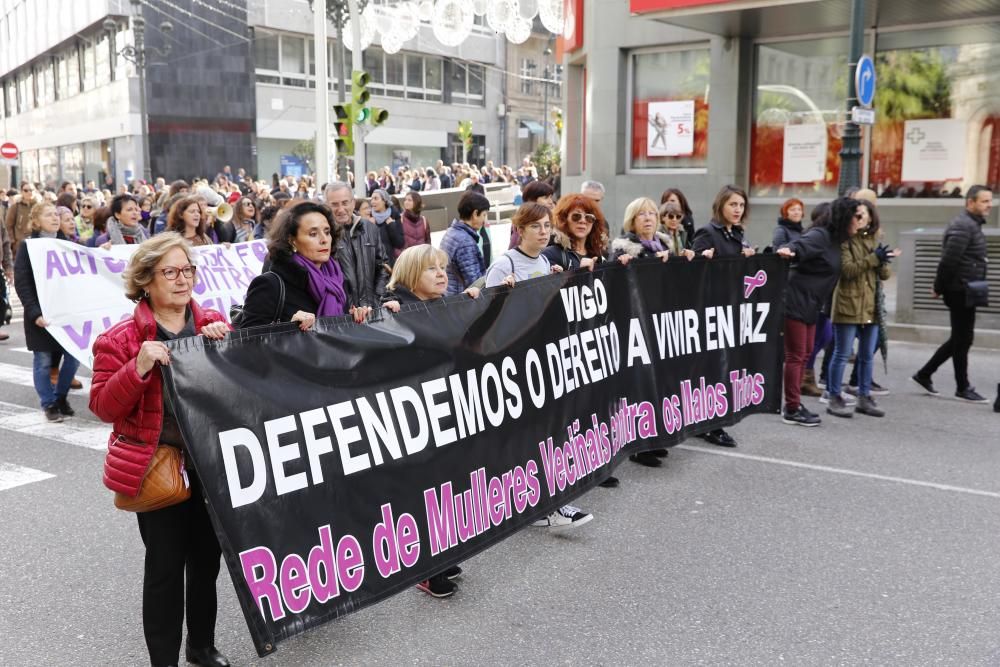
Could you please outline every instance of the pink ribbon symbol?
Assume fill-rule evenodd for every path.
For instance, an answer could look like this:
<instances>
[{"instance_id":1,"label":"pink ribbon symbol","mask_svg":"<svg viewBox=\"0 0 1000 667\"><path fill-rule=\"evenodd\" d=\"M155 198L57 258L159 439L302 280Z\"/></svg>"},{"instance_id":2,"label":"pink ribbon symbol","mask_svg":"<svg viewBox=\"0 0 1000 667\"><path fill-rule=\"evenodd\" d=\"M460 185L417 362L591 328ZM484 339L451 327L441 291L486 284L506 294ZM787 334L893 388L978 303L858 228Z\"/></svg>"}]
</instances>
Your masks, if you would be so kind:
<instances>
[{"instance_id":1,"label":"pink ribbon symbol","mask_svg":"<svg viewBox=\"0 0 1000 667\"><path fill-rule=\"evenodd\" d=\"M754 276L744 276L744 298L749 298L754 291L756 289L766 284L767 280L767 273L763 270L759 270Z\"/></svg>"}]
</instances>

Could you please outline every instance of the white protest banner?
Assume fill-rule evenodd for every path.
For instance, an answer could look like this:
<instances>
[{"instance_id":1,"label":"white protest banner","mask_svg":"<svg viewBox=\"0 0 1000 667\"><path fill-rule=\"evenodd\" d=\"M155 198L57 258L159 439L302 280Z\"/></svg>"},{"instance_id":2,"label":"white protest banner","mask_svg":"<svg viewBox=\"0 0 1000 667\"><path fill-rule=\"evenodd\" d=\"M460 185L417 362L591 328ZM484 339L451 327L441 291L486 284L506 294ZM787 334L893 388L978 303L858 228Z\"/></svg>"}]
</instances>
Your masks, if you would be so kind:
<instances>
[{"instance_id":1,"label":"white protest banner","mask_svg":"<svg viewBox=\"0 0 1000 667\"><path fill-rule=\"evenodd\" d=\"M960 119L923 119L905 121L901 180L905 182L937 182L963 179L964 174L967 132L967 122Z\"/></svg>"},{"instance_id":2,"label":"white protest banner","mask_svg":"<svg viewBox=\"0 0 1000 667\"><path fill-rule=\"evenodd\" d=\"M693 100L683 100L685 101L649 102L647 111L650 127L647 136L647 156L686 156L694 153L694 126L695 104Z\"/></svg>"},{"instance_id":3,"label":"white protest banner","mask_svg":"<svg viewBox=\"0 0 1000 667\"><path fill-rule=\"evenodd\" d=\"M24 242L30 257L40 305L45 319L49 321L48 331L65 350L89 368L92 364L91 348L98 335L118 322L131 316L136 305L125 297L122 274L138 245L117 245L108 250L87 247L66 241L51 239L31 239ZM260 273L267 253L265 240L256 240L252 242L194 247L198 267L193 297L200 306L218 311L227 317L231 305L243 303L250 281Z\"/></svg>"},{"instance_id":4,"label":"white protest banner","mask_svg":"<svg viewBox=\"0 0 1000 667\"><path fill-rule=\"evenodd\" d=\"M784 129L782 176L782 183L804 183L825 180L827 152L827 129L824 124L814 123L807 123L798 125L786 125Z\"/></svg>"}]
</instances>

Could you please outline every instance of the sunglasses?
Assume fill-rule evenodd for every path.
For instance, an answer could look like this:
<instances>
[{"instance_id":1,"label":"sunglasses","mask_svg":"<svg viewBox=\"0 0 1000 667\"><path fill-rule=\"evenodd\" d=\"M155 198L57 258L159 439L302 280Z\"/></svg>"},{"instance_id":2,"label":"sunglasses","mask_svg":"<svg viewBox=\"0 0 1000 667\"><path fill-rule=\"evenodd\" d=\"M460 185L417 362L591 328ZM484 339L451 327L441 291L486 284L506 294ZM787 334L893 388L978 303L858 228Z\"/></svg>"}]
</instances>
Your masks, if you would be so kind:
<instances>
[{"instance_id":1,"label":"sunglasses","mask_svg":"<svg viewBox=\"0 0 1000 667\"><path fill-rule=\"evenodd\" d=\"M92 209L93 207L93 205L89 204L83 204L82 207L84 209Z\"/></svg>"},{"instance_id":2,"label":"sunglasses","mask_svg":"<svg viewBox=\"0 0 1000 667\"><path fill-rule=\"evenodd\" d=\"M665 216L664 214L664 219L671 220L682 220L684 216L680 215L666 214Z\"/></svg>"},{"instance_id":3,"label":"sunglasses","mask_svg":"<svg viewBox=\"0 0 1000 667\"><path fill-rule=\"evenodd\" d=\"M573 212L575 213L570 214L569 219L572 222L577 223L585 221L591 224L596 223L597 219L595 215L587 213Z\"/></svg>"}]
</instances>

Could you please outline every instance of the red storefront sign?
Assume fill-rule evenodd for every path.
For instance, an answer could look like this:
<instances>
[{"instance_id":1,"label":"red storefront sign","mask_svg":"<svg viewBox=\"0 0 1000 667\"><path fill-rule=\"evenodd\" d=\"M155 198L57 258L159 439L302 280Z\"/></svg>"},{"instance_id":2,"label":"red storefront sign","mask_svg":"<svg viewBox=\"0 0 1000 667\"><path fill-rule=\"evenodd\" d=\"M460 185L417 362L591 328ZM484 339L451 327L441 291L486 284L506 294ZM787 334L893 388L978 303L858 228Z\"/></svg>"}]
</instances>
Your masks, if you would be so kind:
<instances>
[{"instance_id":1,"label":"red storefront sign","mask_svg":"<svg viewBox=\"0 0 1000 667\"><path fill-rule=\"evenodd\" d=\"M583 22L584 0L563 0L564 16L564 24L563 33L557 36L556 55L557 60L561 60L565 53L571 53L583 47Z\"/></svg>"},{"instance_id":2,"label":"red storefront sign","mask_svg":"<svg viewBox=\"0 0 1000 667\"><path fill-rule=\"evenodd\" d=\"M634 14L639 14L656 12L675 9L683 9L701 6L726 4L732 0L630 0L630 11Z\"/></svg>"}]
</instances>

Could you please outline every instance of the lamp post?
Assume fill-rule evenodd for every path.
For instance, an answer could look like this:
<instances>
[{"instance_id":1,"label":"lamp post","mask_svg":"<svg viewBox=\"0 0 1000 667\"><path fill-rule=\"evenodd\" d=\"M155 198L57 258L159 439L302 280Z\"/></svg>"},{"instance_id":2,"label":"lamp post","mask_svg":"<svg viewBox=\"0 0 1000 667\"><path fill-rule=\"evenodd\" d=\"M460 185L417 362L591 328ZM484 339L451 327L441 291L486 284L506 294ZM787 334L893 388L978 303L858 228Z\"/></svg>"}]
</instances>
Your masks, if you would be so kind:
<instances>
[{"instance_id":1,"label":"lamp post","mask_svg":"<svg viewBox=\"0 0 1000 667\"><path fill-rule=\"evenodd\" d=\"M133 10L132 22L134 35L134 44L124 46L117 54L136 65L139 81L141 136L143 155L143 178L147 183L152 182L151 160L148 131L148 116L146 92L146 59L147 47L145 43L145 20L142 14L141 0L129 0ZM102 24L106 31L113 35L117 28L117 22L109 18ZM160 58L165 57L172 51L169 42L164 49L152 48ZM165 21L160 24L160 30L165 33L172 32L173 26L169 21Z\"/></svg>"},{"instance_id":2,"label":"lamp post","mask_svg":"<svg viewBox=\"0 0 1000 667\"><path fill-rule=\"evenodd\" d=\"M861 186L861 132L859 124L850 118L851 111L858 103L858 94L855 83L855 74L858 63L862 56L864 35L864 0L852 0L852 10L851 19L847 110L848 118L844 129L840 154L841 161L838 186L838 194L842 196L850 189Z\"/></svg>"},{"instance_id":3,"label":"lamp post","mask_svg":"<svg viewBox=\"0 0 1000 667\"><path fill-rule=\"evenodd\" d=\"M543 72L543 114L542 118L543 134L543 145L548 143L548 108L549 86L548 81L550 77L550 72L549 57L552 53L552 47L547 44L543 52L545 59L545 64Z\"/></svg>"}]
</instances>

